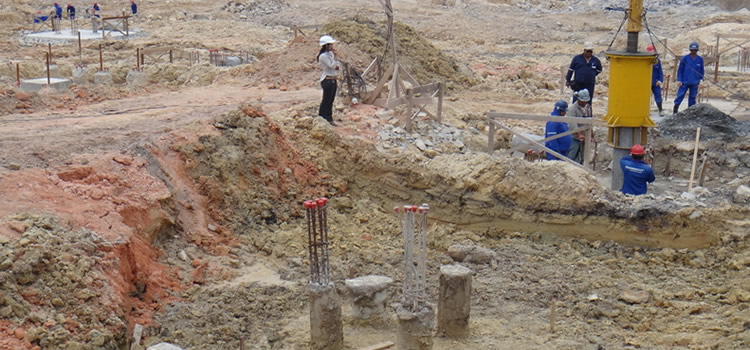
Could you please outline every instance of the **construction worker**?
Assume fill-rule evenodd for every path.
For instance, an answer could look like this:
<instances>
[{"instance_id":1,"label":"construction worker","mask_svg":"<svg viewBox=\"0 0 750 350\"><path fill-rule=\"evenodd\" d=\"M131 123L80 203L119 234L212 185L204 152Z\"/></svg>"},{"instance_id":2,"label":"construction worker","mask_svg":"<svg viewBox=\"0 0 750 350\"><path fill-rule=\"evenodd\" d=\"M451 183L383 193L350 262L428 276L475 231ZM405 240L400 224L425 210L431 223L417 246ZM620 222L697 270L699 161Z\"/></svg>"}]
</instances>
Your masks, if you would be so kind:
<instances>
[{"instance_id":1,"label":"construction worker","mask_svg":"<svg viewBox=\"0 0 750 350\"><path fill-rule=\"evenodd\" d=\"M98 3L95 2L92 7L92 15L97 18L100 18L99 12L100 14L101 9Z\"/></svg>"},{"instance_id":2,"label":"construction worker","mask_svg":"<svg viewBox=\"0 0 750 350\"><path fill-rule=\"evenodd\" d=\"M704 61L702 57L698 55L699 45L696 41L689 44L690 53L682 57L680 61L677 73L677 80L678 90L674 102L674 106L673 113L678 113L679 107L684 98L686 92L689 92L688 107L695 105L699 87L704 77Z\"/></svg>"},{"instance_id":3,"label":"construction worker","mask_svg":"<svg viewBox=\"0 0 750 350\"><path fill-rule=\"evenodd\" d=\"M661 117L663 114L662 101L662 95L661 86L664 78L663 71L660 59L656 56L655 62L652 66L652 81L651 88L654 98L654 100L658 108L659 114ZM653 44L647 46L647 52L655 52L655 48Z\"/></svg>"},{"instance_id":4,"label":"construction worker","mask_svg":"<svg viewBox=\"0 0 750 350\"><path fill-rule=\"evenodd\" d=\"M40 10L39 12L38 10L37 15L34 19L34 23L41 23L46 22L49 18L49 16L44 16Z\"/></svg>"},{"instance_id":5,"label":"construction worker","mask_svg":"<svg viewBox=\"0 0 750 350\"><path fill-rule=\"evenodd\" d=\"M575 92L584 89L588 90L589 97L593 99L596 77L602 70L602 66L600 60L593 55L594 46L592 42L585 42L583 53L578 55L574 56L570 64L568 72L566 76L566 86L570 87ZM576 103L576 97L574 94L572 102Z\"/></svg>"},{"instance_id":6,"label":"construction worker","mask_svg":"<svg viewBox=\"0 0 750 350\"><path fill-rule=\"evenodd\" d=\"M53 3L53 4L55 11L54 19L62 19L62 7L56 2Z\"/></svg>"},{"instance_id":7,"label":"construction worker","mask_svg":"<svg viewBox=\"0 0 750 350\"><path fill-rule=\"evenodd\" d=\"M651 167L645 163L644 158L645 153L644 149L641 145L637 144L631 147L630 156L623 157L620 161L620 166L623 173L623 185L620 191L625 194L636 195L641 195L646 193L648 188L647 183L651 183L655 181L655 176Z\"/></svg>"},{"instance_id":8,"label":"construction worker","mask_svg":"<svg viewBox=\"0 0 750 350\"><path fill-rule=\"evenodd\" d=\"M545 147L549 148L554 151L566 157L572 141L572 135L567 135L556 139L545 142ZM545 139L557 135L562 134L568 131L568 124L564 122L548 121L545 127ZM568 108L568 104L565 100L560 100L555 103L554 108L551 114L553 116L565 116ZM546 160L562 160L550 153L546 153Z\"/></svg>"},{"instance_id":9,"label":"construction worker","mask_svg":"<svg viewBox=\"0 0 750 350\"><path fill-rule=\"evenodd\" d=\"M588 90L584 89L575 92L574 105L569 109L568 117L589 118L593 117L592 116L590 107L589 109L590 97ZM584 159L585 133L580 131L573 134L572 141L566 157L583 165ZM569 128L570 129L578 128L582 126L581 124L570 123Z\"/></svg>"},{"instance_id":10,"label":"construction worker","mask_svg":"<svg viewBox=\"0 0 750 350\"><path fill-rule=\"evenodd\" d=\"M76 14L76 10L74 6L70 4L67 4L66 10L68 18L72 20L75 19Z\"/></svg>"},{"instance_id":11,"label":"construction worker","mask_svg":"<svg viewBox=\"0 0 750 350\"><path fill-rule=\"evenodd\" d=\"M320 78L320 83L323 90L323 95L319 110L319 116L327 120L332 126L337 126L333 119L333 104L337 88L337 77L339 69L339 64L335 58L335 51L332 44L336 42L330 35L323 35L319 40L320 50L317 59L322 69L322 74Z\"/></svg>"},{"instance_id":12,"label":"construction worker","mask_svg":"<svg viewBox=\"0 0 750 350\"><path fill-rule=\"evenodd\" d=\"M131 11L133 16L135 16L137 13L137 4L135 3L136 2L131 0L130 3Z\"/></svg>"}]
</instances>

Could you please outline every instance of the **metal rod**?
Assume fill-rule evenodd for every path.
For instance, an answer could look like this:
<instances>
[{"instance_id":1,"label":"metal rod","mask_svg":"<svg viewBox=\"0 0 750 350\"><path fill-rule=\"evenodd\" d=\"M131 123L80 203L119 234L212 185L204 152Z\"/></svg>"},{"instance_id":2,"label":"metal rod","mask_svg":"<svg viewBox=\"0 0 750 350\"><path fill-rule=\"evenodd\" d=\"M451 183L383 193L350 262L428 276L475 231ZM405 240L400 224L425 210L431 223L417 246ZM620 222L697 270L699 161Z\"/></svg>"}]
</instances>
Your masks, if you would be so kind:
<instances>
[{"instance_id":1,"label":"metal rod","mask_svg":"<svg viewBox=\"0 0 750 350\"><path fill-rule=\"evenodd\" d=\"M102 48L102 44L99 44L99 64L100 62L99 69L101 71L103 71L103 59Z\"/></svg>"},{"instance_id":2,"label":"metal rod","mask_svg":"<svg viewBox=\"0 0 750 350\"><path fill-rule=\"evenodd\" d=\"M46 55L46 63L47 81L47 85L51 85L50 70L50 55L48 52Z\"/></svg>"},{"instance_id":3,"label":"metal rod","mask_svg":"<svg viewBox=\"0 0 750 350\"><path fill-rule=\"evenodd\" d=\"M136 70L140 71L140 48L137 48L136 53L137 66Z\"/></svg>"},{"instance_id":4,"label":"metal rod","mask_svg":"<svg viewBox=\"0 0 750 350\"><path fill-rule=\"evenodd\" d=\"M17 86L20 86L20 67L19 63L16 63L16 74Z\"/></svg>"},{"instance_id":5,"label":"metal rod","mask_svg":"<svg viewBox=\"0 0 750 350\"><path fill-rule=\"evenodd\" d=\"M171 48L169 51L169 62L172 63L173 63L173 52Z\"/></svg>"},{"instance_id":6,"label":"metal rod","mask_svg":"<svg viewBox=\"0 0 750 350\"><path fill-rule=\"evenodd\" d=\"M79 57L79 61L82 61L82 48L81 35L80 30L77 34L78 40L78 45Z\"/></svg>"}]
</instances>

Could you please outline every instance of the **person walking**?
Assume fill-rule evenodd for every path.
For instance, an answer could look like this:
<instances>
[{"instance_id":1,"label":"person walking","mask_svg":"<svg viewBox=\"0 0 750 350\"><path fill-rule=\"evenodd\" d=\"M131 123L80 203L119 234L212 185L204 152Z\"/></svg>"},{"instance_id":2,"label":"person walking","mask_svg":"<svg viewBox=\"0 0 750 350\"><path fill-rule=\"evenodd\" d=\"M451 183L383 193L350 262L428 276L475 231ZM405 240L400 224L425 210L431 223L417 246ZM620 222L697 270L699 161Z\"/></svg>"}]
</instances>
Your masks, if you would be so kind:
<instances>
[{"instance_id":1,"label":"person walking","mask_svg":"<svg viewBox=\"0 0 750 350\"><path fill-rule=\"evenodd\" d=\"M651 183L655 181L655 176L652 169L644 160L645 153L644 149L641 145L637 144L631 148L630 155L622 158L621 157L620 164L623 174L623 185L620 191L625 194L636 195L646 194L648 187L647 183Z\"/></svg>"},{"instance_id":2,"label":"person walking","mask_svg":"<svg viewBox=\"0 0 750 350\"><path fill-rule=\"evenodd\" d=\"M100 18L100 15L101 9L98 3L96 2L95 1L92 7L92 15L97 18Z\"/></svg>"},{"instance_id":3,"label":"person walking","mask_svg":"<svg viewBox=\"0 0 750 350\"><path fill-rule=\"evenodd\" d=\"M566 76L566 86L570 87L575 92L585 89L587 90L590 98L593 98L595 86L596 78L602 70L602 66L600 60L593 55L594 44L590 42L585 42L583 53L578 55L574 56L570 64L568 72ZM573 102L576 102L576 95L573 95Z\"/></svg>"},{"instance_id":4,"label":"person walking","mask_svg":"<svg viewBox=\"0 0 750 350\"><path fill-rule=\"evenodd\" d=\"M138 9L137 5L134 0L133 2L132 0L130 2L130 6L133 17L134 16L137 14Z\"/></svg>"},{"instance_id":5,"label":"person walking","mask_svg":"<svg viewBox=\"0 0 750 350\"><path fill-rule=\"evenodd\" d=\"M320 78L320 83L323 90L323 95L319 110L319 116L328 121L332 126L337 126L333 119L333 104L337 88L337 77L339 69L339 65L335 58L335 51L332 44L336 42L330 35L324 35L319 40L320 50L317 59L322 69L322 74Z\"/></svg>"},{"instance_id":6,"label":"person walking","mask_svg":"<svg viewBox=\"0 0 750 350\"><path fill-rule=\"evenodd\" d=\"M663 71L660 59L657 57L655 57L655 62L652 66L652 77L651 90L653 94L655 103L656 103L660 116L664 115L662 104L663 101L662 96L662 91L661 86L664 78ZM647 46L647 52L655 52L655 48L652 44Z\"/></svg>"},{"instance_id":7,"label":"person walking","mask_svg":"<svg viewBox=\"0 0 750 350\"><path fill-rule=\"evenodd\" d=\"M575 99L576 101L569 111L568 116L582 118L592 118L591 109L589 106L590 98L588 90L582 89L575 93ZM590 132L591 131L586 131L580 132L580 131L573 134L572 141L567 156L568 158L581 164L584 162L585 133ZM582 126L581 124L570 123L569 128L570 129L578 128Z\"/></svg>"},{"instance_id":8,"label":"person walking","mask_svg":"<svg viewBox=\"0 0 750 350\"><path fill-rule=\"evenodd\" d=\"M690 53L681 58L677 72L677 80L678 90L674 102L674 114L678 114L679 107L683 100L686 93L689 93L688 102L688 107L695 105L699 87L704 77L704 61L702 57L698 55L699 45L697 42L692 42L689 46Z\"/></svg>"},{"instance_id":9,"label":"person walking","mask_svg":"<svg viewBox=\"0 0 750 350\"><path fill-rule=\"evenodd\" d=\"M544 146L566 157L572 141L572 135L567 135L553 140L546 141ZM564 133L568 131L568 124L564 122L552 121L547 121L545 128L545 138L549 138ZM555 103L554 108L551 114L553 116L565 116L568 108L568 104L565 100L560 100ZM562 160L550 153L546 153L546 160Z\"/></svg>"}]
</instances>

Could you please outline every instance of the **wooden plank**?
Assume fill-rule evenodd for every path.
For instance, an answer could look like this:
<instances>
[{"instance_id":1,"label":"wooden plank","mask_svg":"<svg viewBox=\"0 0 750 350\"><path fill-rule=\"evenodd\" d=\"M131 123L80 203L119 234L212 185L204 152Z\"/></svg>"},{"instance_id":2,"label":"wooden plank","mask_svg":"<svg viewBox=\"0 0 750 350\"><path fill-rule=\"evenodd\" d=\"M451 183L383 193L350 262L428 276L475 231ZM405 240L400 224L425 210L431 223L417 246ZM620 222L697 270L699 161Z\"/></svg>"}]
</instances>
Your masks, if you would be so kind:
<instances>
[{"instance_id":1,"label":"wooden plank","mask_svg":"<svg viewBox=\"0 0 750 350\"><path fill-rule=\"evenodd\" d=\"M376 87L373 91L368 97L366 104L372 104L379 96L386 83L390 77L394 70L394 66L389 66L389 67L377 83Z\"/></svg>"},{"instance_id":2,"label":"wooden plank","mask_svg":"<svg viewBox=\"0 0 750 350\"><path fill-rule=\"evenodd\" d=\"M553 155L559 159L586 171L592 173L590 169L584 167L576 162L573 161L561 154L544 146L544 145L521 134L499 123L496 125L510 132L514 135L529 143L538 147Z\"/></svg>"},{"instance_id":3,"label":"wooden plank","mask_svg":"<svg viewBox=\"0 0 750 350\"><path fill-rule=\"evenodd\" d=\"M374 57L376 58L372 61L361 75L361 77L362 77L366 76L375 65L377 63L378 59L378 57Z\"/></svg>"},{"instance_id":4,"label":"wooden plank","mask_svg":"<svg viewBox=\"0 0 750 350\"><path fill-rule=\"evenodd\" d=\"M401 72L401 75L405 76L407 81L408 81L414 86L418 86L420 85L416 79L407 71L402 67L404 66L399 65L399 68Z\"/></svg>"},{"instance_id":5,"label":"wooden plank","mask_svg":"<svg viewBox=\"0 0 750 350\"><path fill-rule=\"evenodd\" d=\"M429 93L433 93L438 90L439 90L440 86L440 83L435 82L437 83L433 83L419 86L412 87L412 91L416 96L416 94Z\"/></svg>"},{"instance_id":6,"label":"wooden plank","mask_svg":"<svg viewBox=\"0 0 750 350\"><path fill-rule=\"evenodd\" d=\"M442 108L444 97L444 86L442 82L438 85L439 92L438 93L437 119L437 120L440 124L442 121Z\"/></svg>"},{"instance_id":7,"label":"wooden plank","mask_svg":"<svg viewBox=\"0 0 750 350\"><path fill-rule=\"evenodd\" d=\"M688 185L688 192L692 189L695 172L697 161L697 156L699 147L700 133L701 128L699 127L696 131L696 138L695 143L694 154L692 162L691 172Z\"/></svg>"},{"instance_id":8,"label":"wooden plank","mask_svg":"<svg viewBox=\"0 0 750 350\"><path fill-rule=\"evenodd\" d=\"M164 53L174 49L174 47L170 46L168 47L161 47L153 48L155 47L147 48L142 48L141 51L143 53L149 55L157 53Z\"/></svg>"},{"instance_id":9,"label":"wooden plank","mask_svg":"<svg viewBox=\"0 0 750 350\"><path fill-rule=\"evenodd\" d=\"M704 153L702 163L700 169L700 174L698 178L698 184L701 188L702 187L704 186L705 174L707 166L707 162L708 156L706 153Z\"/></svg>"},{"instance_id":10,"label":"wooden plank","mask_svg":"<svg viewBox=\"0 0 750 350\"><path fill-rule=\"evenodd\" d=\"M509 113L489 112L488 116L499 119L531 120L540 121L554 121L581 124L589 124L597 126L606 126L606 122L602 120L595 118L564 117L544 115L519 114L515 113Z\"/></svg>"},{"instance_id":11,"label":"wooden plank","mask_svg":"<svg viewBox=\"0 0 750 350\"><path fill-rule=\"evenodd\" d=\"M382 350L394 347L396 345L392 342L388 341L384 342L383 342L365 347L363 348L358 349L360 350Z\"/></svg>"},{"instance_id":12,"label":"wooden plank","mask_svg":"<svg viewBox=\"0 0 750 350\"><path fill-rule=\"evenodd\" d=\"M585 130L584 133L584 151L583 158L584 162L583 166L588 169L592 168L591 167L591 163L593 159L593 136L591 130Z\"/></svg>"}]
</instances>

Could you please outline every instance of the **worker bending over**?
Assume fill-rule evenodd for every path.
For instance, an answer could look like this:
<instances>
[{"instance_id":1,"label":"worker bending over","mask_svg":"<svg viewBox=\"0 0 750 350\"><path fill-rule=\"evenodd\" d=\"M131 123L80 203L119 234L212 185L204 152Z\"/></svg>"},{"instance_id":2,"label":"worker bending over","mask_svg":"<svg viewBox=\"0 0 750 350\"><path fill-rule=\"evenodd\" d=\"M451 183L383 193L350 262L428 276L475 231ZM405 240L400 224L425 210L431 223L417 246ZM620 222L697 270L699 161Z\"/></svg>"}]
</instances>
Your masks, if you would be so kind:
<instances>
[{"instance_id":1,"label":"worker bending over","mask_svg":"<svg viewBox=\"0 0 750 350\"><path fill-rule=\"evenodd\" d=\"M567 135L553 140L546 141L544 146L564 156L567 156L572 140L572 135ZM568 131L568 124L564 122L552 121L547 121L545 128L545 138L549 138L564 133ZM555 103L553 112L550 114L553 116L565 116L567 112L568 106L567 102L563 100L560 100ZM551 153L547 152L546 155L546 160L563 160L558 158Z\"/></svg>"},{"instance_id":2,"label":"worker bending over","mask_svg":"<svg viewBox=\"0 0 750 350\"><path fill-rule=\"evenodd\" d=\"M620 164L623 174L623 184L621 192L625 194L636 195L646 194L648 188L646 184L655 181L655 176L651 167L645 163L644 159L645 153L644 149L641 145L637 144L631 148L631 155L624 157L620 160Z\"/></svg>"}]
</instances>

